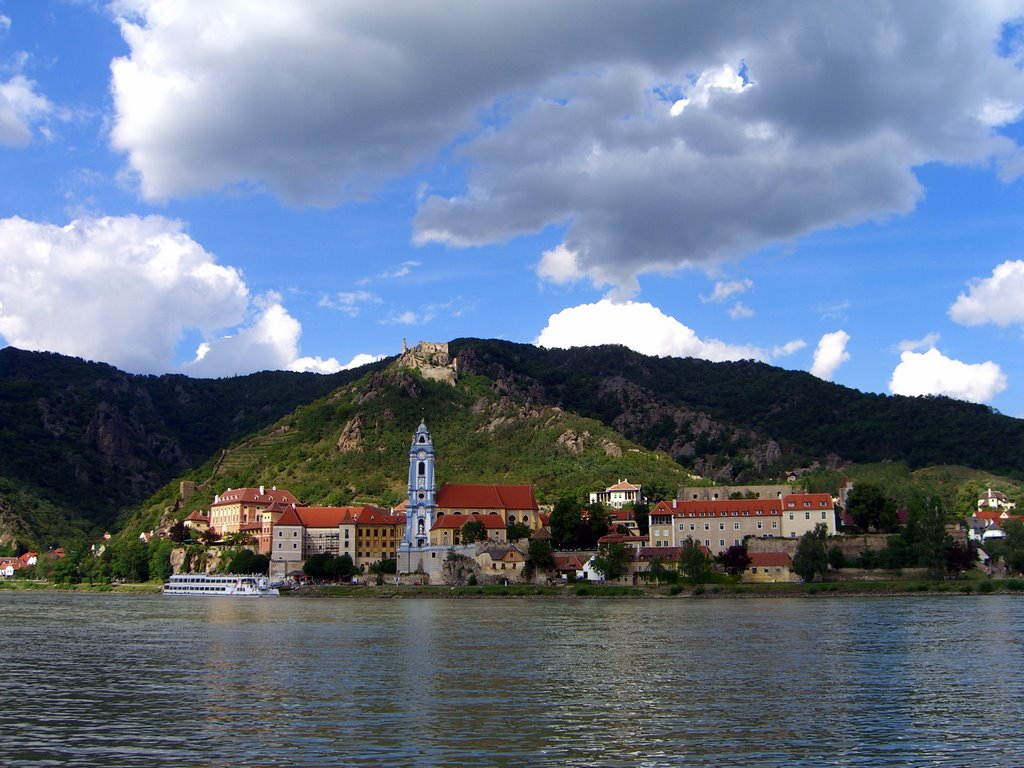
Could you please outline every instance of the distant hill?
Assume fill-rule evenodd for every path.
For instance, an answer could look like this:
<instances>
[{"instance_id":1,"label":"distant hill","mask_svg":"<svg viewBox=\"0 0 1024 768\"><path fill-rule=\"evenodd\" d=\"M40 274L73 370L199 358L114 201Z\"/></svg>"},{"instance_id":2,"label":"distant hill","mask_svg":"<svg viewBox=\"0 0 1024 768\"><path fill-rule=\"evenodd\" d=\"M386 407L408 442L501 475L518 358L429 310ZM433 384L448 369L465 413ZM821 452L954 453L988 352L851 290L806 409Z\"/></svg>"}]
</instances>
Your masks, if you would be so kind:
<instances>
[{"instance_id":1,"label":"distant hill","mask_svg":"<svg viewBox=\"0 0 1024 768\"><path fill-rule=\"evenodd\" d=\"M690 358L651 358L616 345L564 350L462 338L451 343L451 352L459 358L460 370L486 376L504 390L537 404L552 404L604 422L640 445L666 452L681 463L707 476L729 481L768 476L816 461L827 463L901 461L913 468L949 463L1019 477L1024 476L1024 421L999 414L989 407L941 397L912 398L864 393L819 379L807 373L785 370L754 361L716 363Z\"/></svg>"},{"instance_id":2,"label":"distant hill","mask_svg":"<svg viewBox=\"0 0 1024 768\"><path fill-rule=\"evenodd\" d=\"M447 345L459 371L454 387L434 370L395 359L330 376L269 372L222 380L196 380L181 376L133 376L108 366L50 354L0 349L0 540L52 544L75 529L94 532L127 522L130 530L152 527L204 504L223 488L262 484L284 486L308 503L337 504L360 500L393 503L403 496L408 441L421 416L427 419L440 452L438 467L442 481L532 482L543 499L600 488L624 476L668 496L690 471L722 482L777 478L796 467L840 467L849 462L905 462L910 469L948 464L1024 479L1024 421L1003 416L986 407L943 398L912 398L866 394L795 372L749 361L729 363L643 356L619 346L556 350L492 340L460 339ZM176 497L180 478L198 484L197 496L183 503Z\"/></svg>"},{"instance_id":3,"label":"distant hill","mask_svg":"<svg viewBox=\"0 0 1024 768\"><path fill-rule=\"evenodd\" d=\"M115 527L118 518L170 480L207 460L227 445L383 364L327 376L276 371L220 380L194 379L179 375L145 376L126 374L110 366L55 354L27 352L9 347L0 350L0 545L14 538L40 544L52 544L76 530L93 531Z\"/></svg>"}]
</instances>

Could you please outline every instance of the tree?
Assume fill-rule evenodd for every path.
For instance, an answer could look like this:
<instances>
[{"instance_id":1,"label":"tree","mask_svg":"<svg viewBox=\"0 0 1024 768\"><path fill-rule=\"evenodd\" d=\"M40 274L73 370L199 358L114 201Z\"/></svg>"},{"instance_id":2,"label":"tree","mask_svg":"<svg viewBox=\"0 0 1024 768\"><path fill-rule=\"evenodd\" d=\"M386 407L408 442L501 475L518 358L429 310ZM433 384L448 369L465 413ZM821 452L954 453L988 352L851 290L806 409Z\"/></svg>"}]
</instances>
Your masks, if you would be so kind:
<instances>
[{"instance_id":1,"label":"tree","mask_svg":"<svg viewBox=\"0 0 1024 768\"><path fill-rule=\"evenodd\" d=\"M584 541L578 535L576 543L579 548L589 548L595 546L600 538L608 534L610 528L611 514L602 504L594 502L586 507L588 512L586 529L583 535Z\"/></svg>"},{"instance_id":2,"label":"tree","mask_svg":"<svg viewBox=\"0 0 1024 768\"><path fill-rule=\"evenodd\" d=\"M270 558L266 555L258 554L247 548L243 548L235 552L228 566L228 571L237 574L267 574L269 570Z\"/></svg>"},{"instance_id":3,"label":"tree","mask_svg":"<svg viewBox=\"0 0 1024 768\"><path fill-rule=\"evenodd\" d=\"M576 531L582 521L579 504L574 498L567 496L561 498L555 505L549 519L549 523L555 548L564 549L575 546L575 539Z\"/></svg>"},{"instance_id":4,"label":"tree","mask_svg":"<svg viewBox=\"0 0 1024 768\"><path fill-rule=\"evenodd\" d=\"M881 531L893 529L896 521L895 506L892 501L888 499L880 487L869 483L858 483L850 493L847 499L847 511L859 529L866 531L873 529Z\"/></svg>"},{"instance_id":5,"label":"tree","mask_svg":"<svg viewBox=\"0 0 1024 768\"><path fill-rule=\"evenodd\" d=\"M711 564L706 554L696 542L689 538L683 543L680 561L680 569L692 584L706 583L709 579L711 572Z\"/></svg>"},{"instance_id":6,"label":"tree","mask_svg":"<svg viewBox=\"0 0 1024 768\"><path fill-rule=\"evenodd\" d=\"M952 575L957 576L961 573L973 567L977 562L977 556L975 551L969 543L963 542L951 541L946 550L946 568Z\"/></svg>"},{"instance_id":7,"label":"tree","mask_svg":"<svg viewBox=\"0 0 1024 768\"><path fill-rule=\"evenodd\" d=\"M1024 524L1016 520L1010 520L1005 523L1003 527L1005 534L1001 549L1004 562L1010 571L1019 573L1024 572Z\"/></svg>"},{"instance_id":8,"label":"tree","mask_svg":"<svg viewBox=\"0 0 1024 768\"><path fill-rule=\"evenodd\" d=\"M173 571L170 560L171 553L173 549L173 543L169 540L155 539L149 544L150 554L148 569L149 577L163 582L169 579Z\"/></svg>"},{"instance_id":9,"label":"tree","mask_svg":"<svg viewBox=\"0 0 1024 768\"><path fill-rule=\"evenodd\" d=\"M350 579L355 572L355 566L354 561L349 553L343 553L342 555L330 558L325 564L325 570L327 578L336 581Z\"/></svg>"},{"instance_id":10,"label":"tree","mask_svg":"<svg viewBox=\"0 0 1024 768\"><path fill-rule=\"evenodd\" d=\"M829 548L827 554L829 564L831 568L836 569L845 568L847 564L845 553L840 545L836 544Z\"/></svg>"},{"instance_id":11,"label":"tree","mask_svg":"<svg viewBox=\"0 0 1024 768\"><path fill-rule=\"evenodd\" d=\"M178 521L169 528L168 533L169 540L175 543L183 543L188 537L189 533L189 529L185 526L184 521Z\"/></svg>"},{"instance_id":12,"label":"tree","mask_svg":"<svg viewBox=\"0 0 1024 768\"><path fill-rule=\"evenodd\" d=\"M111 554L111 573L114 578L132 582L143 582L149 579L150 550L147 544L139 540L134 540L115 545Z\"/></svg>"},{"instance_id":13,"label":"tree","mask_svg":"<svg viewBox=\"0 0 1024 768\"><path fill-rule=\"evenodd\" d=\"M716 557L716 561L720 564L729 575L738 576L746 570L751 561L745 546L741 545L732 545L727 549Z\"/></svg>"},{"instance_id":14,"label":"tree","mask_svg":"<svg viewBox=\"0 0 1024 768\"><path fill-rule=\"evenodd\" d=\"M470 544L479 541L486 541L488 537L487 529L481 520L471 519L464 524L461 529L461 538L463 543Z\"/></svg>"},{"instance_id":15,"label":"tree","mask_svg":"<svg viewBox=\"0 0 1024 768\"><path fill-rule=\"evenodd\" d=\"M947 551L952 541L945 528L945 515L937 504L926 503L917 521L915 547L917 564L928 569L933 575L937 575L947 568Z\"/></svg>"},{"instance_id":16,"label":"tree","mask_svg":"<svg viewBox=\"0 0 1024 768\"><path fill-rule=\"evenodd\" d=\"M539 570L546 570L554 566L553 548L549 540L536 538L529 541L525 569L529 575Z\"/></svg>"},{"instance_id":17,"label":"tree","mask_svg":"<svg viewBox=\"0 0 1024 768\"><path fill-rule=\"evenodd\" d=\"M323 553L319 553L313 555L308 558L303 565L303 572L310 578L316 580L322 580L329 577L329 569L328 562L332 559L330 554Z\"/></svg>"},{"instance_id":18,"label":"tree","mask_svg":"<svg viewBox=\"0 0 1024 768\"><path fill-rule=\"evenodd\" d=\"M206 545L212 545L216 543L220 540L220 535L212 528L208 528L199 534L198 538L200 542Z\"/></svg>"},{"instance_id":19,"label":"tree","mask_svg":"<svg viewBox=\"0 0 1024 768\"><path fill-rule=\"evenodd\" d=\"M798 544L796 552L793 558L793 571L799 575L804 581L811 581L819 574L824 576L828 568L828 556L826 550L826 544L828 533L826 526L818 523L813 531L809 531L802 536Z\"/></svg>"},{"instance_id":20,"label":"tree","mask_svg":"<svg viewBox=\"0 0 1024 768\"><path fill-rule=\"evenodd\" d=\"M531 538L532 530L528 524L518 521L514 521L507 524L506 531L506 537L508 541L516 541Z\"/></svg>"},{"instance_id":21,"label":"tree","mask_svg":"<svg viewBox=\"0 0 1024 768\"><path fill-rule=\"evenodd\" d=\"M634 519L639 530L640 535L647 536L649 532L649 517L650 511L649 507L646 503L638 502L633 507Z\"/></svg>"},{"instance_id":22,"label":"tree","mask_svg":"<svg viewBox=\"0 0 1024 768\"><path fill-rule=\"evenodd\" d=\"M629 548L624 544L617 542L601 544L592 560L593 567L609 580L618 578L626 574L631 560L631 554Z\"/></svg>"}]
</instances>

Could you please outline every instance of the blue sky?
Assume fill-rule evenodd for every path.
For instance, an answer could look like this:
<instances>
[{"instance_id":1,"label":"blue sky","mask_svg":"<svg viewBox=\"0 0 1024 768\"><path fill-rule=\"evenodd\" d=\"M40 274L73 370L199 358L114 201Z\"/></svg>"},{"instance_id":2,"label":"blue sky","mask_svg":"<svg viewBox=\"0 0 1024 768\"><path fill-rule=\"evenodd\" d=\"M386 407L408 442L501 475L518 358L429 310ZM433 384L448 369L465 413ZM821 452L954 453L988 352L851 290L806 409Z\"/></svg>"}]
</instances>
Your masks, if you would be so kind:
<instances>
[{"instance_id":1,"label":"blue sky","mask_svg":"<svg viewBox=\"0 0 1024 768\"><path fill-rule=\"evenodd\" d=\"M870 392L950 395L1024 417L1024 240L1022 3L862 2L785 3L669 2L378 2L127 0L120 2L0 1L0 343L102 360L132 372L224 376L266 369L331 371L399 351L402 342L471 336L559 346L620 342L647 354L762 360Z\"/></svg>"}]
</instances>

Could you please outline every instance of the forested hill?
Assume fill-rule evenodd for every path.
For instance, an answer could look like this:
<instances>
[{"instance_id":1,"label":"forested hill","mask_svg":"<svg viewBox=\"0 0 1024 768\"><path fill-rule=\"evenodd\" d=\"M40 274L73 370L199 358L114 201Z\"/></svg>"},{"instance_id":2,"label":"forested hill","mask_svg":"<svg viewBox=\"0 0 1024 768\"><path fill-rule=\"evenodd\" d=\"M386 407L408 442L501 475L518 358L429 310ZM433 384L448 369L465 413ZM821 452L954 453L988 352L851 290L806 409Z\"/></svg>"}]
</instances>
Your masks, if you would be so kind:
<instances>
[{"instance_id":1,"label":"forested hill","mask_svg":"<svg viewBox=\"0 0 1024 768\"><path fill-rule=\"evenodd\" d=\"M912 398L864 393L819 379L807 373L785 370L754 361L716 363L690 358L651 358L618 346L553 350L492 340L458 339L449 346L462 371L478 373L498 381L503 388L538 404L552 404L607 423L627 438L648 448L666 451L682 464L723 479L763 476L776 468L804 466L814 461L853 462L904 461L913 468L939 464L956 464L1020 477L1024 475L1024 420L1004 416L987 407L941 397Z\"/></svg>"},{"instance_id":2,"label":"forested hill","mask_svg":"<svg viewBox=\"0 0 1024 768\"><path fill-rule=\"evenodd\" d=\"M187 470L202 463L225 446L374 369L385 366L387 361L332 375L303 374L277 371L226 379L192 379L180 375L146 376L126 374L111 366L50 353L27 352L9 347L0 349L0 533L52 543L76 528L114 527L117 516Z\"/></svg>"}]
</instances>

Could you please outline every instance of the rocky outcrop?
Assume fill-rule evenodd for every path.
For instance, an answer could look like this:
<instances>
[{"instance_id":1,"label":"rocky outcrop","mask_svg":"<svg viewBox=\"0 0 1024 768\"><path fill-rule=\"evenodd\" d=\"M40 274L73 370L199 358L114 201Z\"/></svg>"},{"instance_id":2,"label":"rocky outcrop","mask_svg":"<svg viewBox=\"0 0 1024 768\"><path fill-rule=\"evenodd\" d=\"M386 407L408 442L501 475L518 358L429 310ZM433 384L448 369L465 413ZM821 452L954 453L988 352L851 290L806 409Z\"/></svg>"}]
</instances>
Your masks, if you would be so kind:
<instances>
[{"instance_id":1,"label":"rocky outcrop","mask_svg":"<svg viewBox=\"0 0 1024 768\"><path fill-rule=\"evenodd\" d=\"M343 453L362 450L362 430L363 418L361 413L359 413L345 424L336 444L337 450Z\"/></svg>"}]
</instances>

